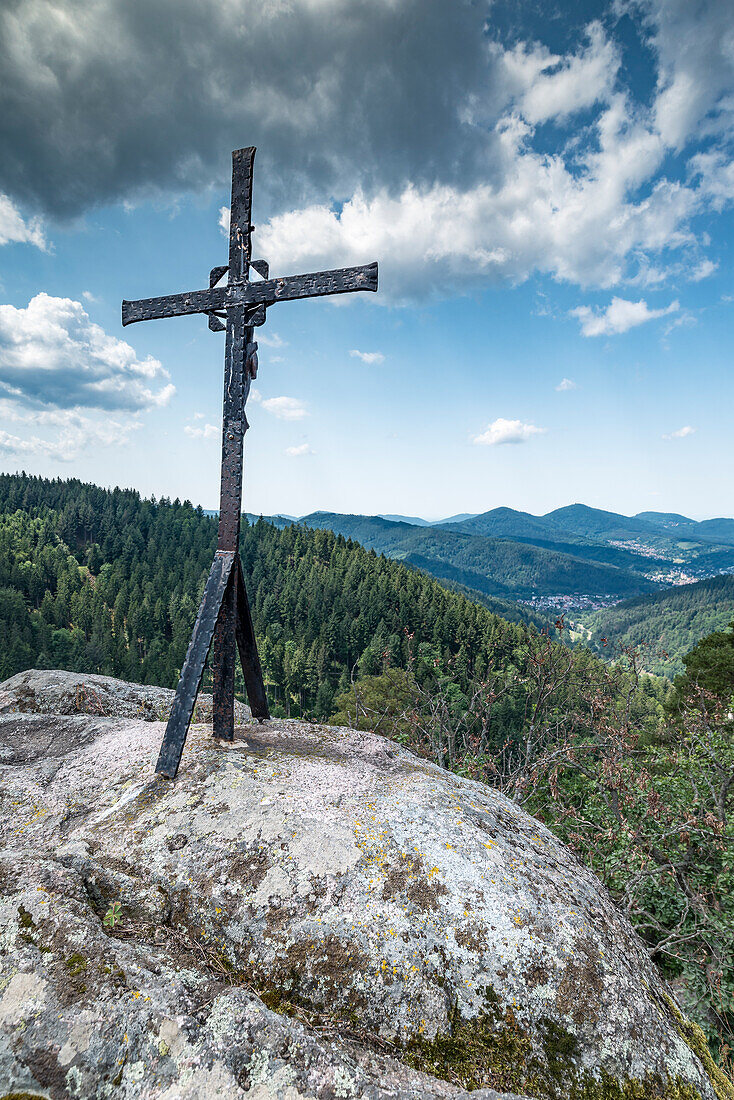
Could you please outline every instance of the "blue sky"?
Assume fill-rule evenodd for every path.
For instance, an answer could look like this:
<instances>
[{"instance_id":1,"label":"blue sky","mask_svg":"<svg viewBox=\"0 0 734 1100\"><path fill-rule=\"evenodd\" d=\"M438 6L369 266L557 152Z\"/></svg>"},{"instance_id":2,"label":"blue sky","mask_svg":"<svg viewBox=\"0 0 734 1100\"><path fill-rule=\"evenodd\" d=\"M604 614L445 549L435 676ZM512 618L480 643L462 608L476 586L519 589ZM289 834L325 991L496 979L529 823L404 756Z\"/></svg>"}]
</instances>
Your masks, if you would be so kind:
<instances>
[{"instance_id":1,"label":"blue sky","mask_svg":"<svg viewBox=\"0 0 734 1100\"><path fill-rule=\"evenodd\" d=\"M697 517L734 514L732 317L734 13L725 1L650 0L548 5L451 0L293 0L265 5L258 0L178 0L173 18L168 0L22 0L0 12L0 448L0 468L124 485L217 507L224 341L198 316L120 327L120 300L206 287L210 267L227 261L221 208L228 206L230 149L255 143L254 248L278 275L379 260L380 293L275 305L259 332L260 372L248 410L244 507L255 512L399 512L433 517L506 505L538 513L575 501L620 511L679 511Z\"/></svg>"}]
</instances>

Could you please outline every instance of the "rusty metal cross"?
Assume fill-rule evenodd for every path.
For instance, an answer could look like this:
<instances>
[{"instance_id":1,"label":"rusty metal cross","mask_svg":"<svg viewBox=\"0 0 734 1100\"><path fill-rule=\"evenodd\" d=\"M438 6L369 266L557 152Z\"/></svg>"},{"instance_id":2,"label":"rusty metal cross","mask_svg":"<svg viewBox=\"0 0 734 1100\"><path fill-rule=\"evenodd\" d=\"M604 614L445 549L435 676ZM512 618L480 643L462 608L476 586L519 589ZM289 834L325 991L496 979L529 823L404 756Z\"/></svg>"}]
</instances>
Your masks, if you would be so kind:
<instances>
[{"instance_id":1,"label":"rusty metal cross","mask_svg":"<svg viewBox=\"0 0 734 1100\"><path fill-rule=\"evenodd\" d=\"M193 630L155 770L172 780L177 772L209 650L214 642L213 673L214 687L213 736L230 741L234 740L234 697L236 654L238 648L252 717L264 720L270 716L239 553L244 435L249 425L244 412L251 382L257 372L257 345L253 340L254 328L265 323L267 307L277 302L364 290L377 291L378 264L271 279L266 261L251 259L251 202L255 147L233 151L232 187L228 265L212 268L209 289L122 303L122 326L140 321L197 313L207 314L210 329L226 333L220 509L217 548ZM250 268L262 278L251 283ZM227 285L218 285L227 274Z\"/></svg>"}]
</instances>

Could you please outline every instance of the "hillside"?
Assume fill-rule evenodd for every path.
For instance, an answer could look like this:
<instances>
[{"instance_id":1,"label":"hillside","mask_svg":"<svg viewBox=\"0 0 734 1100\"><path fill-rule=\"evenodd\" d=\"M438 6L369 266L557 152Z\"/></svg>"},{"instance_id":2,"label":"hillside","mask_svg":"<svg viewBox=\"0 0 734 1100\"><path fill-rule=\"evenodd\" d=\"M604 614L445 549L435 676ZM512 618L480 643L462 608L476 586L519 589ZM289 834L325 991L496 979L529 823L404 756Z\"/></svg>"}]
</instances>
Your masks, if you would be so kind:
<instances>
[{"instance_id":1,"label":"hillside","mask_svg":"<svg viewBox=\"0 0 734 1100\"><path fill-rule=\"evenodd\" d=\"M672 676L683 671L682 657L705 635L726 628L734 618L734 575L713 578L652 595L629 600L580 618L591 633L590 644L600 652L614 652L621 646L645 647L644 665L647 669L660 675ZM606 639L608 645L602 646L602 639Z\"/></svg>"},{"instance_id":2,"label":"hillside","mask_svg":"<svg viewBox=\"0 0 734 1100\"><path fill-rule=\"evenodd\" d=\"M175 686L216 542L216 520L188 503L145 500L132 490L106 490L80 482L0 475L0 495L0 681L28 667L61 668L112 675L144 683ZM322 718L330 714L334 697L350 683L350 677L380 672L385 664L404 668L413 658L431 668L436 660L459 662L460 679L484 674L489 662L513 662L528 636L528 626L508 622L400 561L389 560L328 531L288 525L280 529L262 521L242 527L241 551L269 694L280 711ZM510 729L523 711L522 692L504 708Z\"/></svg>"},{"instance_id":3,"label":"hillside","mask_svg":"<svg viewBox=\"0 0 734 1100\"><path fill-rule=\"evenodd\" d=\"M432 524L413 516L343 514L320 511L295 519L278 515L265 517L279 528L295 521L311 528L325 528L358 540L361 544L428 572L444 582L482 597L503 601L493 609L518 619L508 608L518 600L544 614L586 610L734 570L734 545L726 542L728 520L711 520L699 524L678 516L650 513L632 518L578 504L539 516L509 508L496 508L481 514L454 517ZM713 538L714 530L725 536L718 542Z\"/></svg>"},{"instance_id":4,"label":"hillside","mask_svg":"<svg viewBox=\"0 0 734 1100\"><path fill-rule=\"evenodd\" d=\"M734 519L728 518L714 518L702 521L695 521L679 514L669 513L643 512L636 517L652 525L666 530L679 536L688 536L698 539L707 539L716 543L734 545Z\"/></svg>"},{"instance_id":5,"label":"hillside","mask_svg":"<svg viewBox=\"0 0 734 1100\"><path fill-rule=\"evenodd\" d=\"M678 515L648 512L632 517L575 504L538 516L506 508L496 508L460 523L442 523L453 531L514 539L592 560L651 575L681 572L702 579L734 564L734 520L720 519L697 522Z\"/></svg>"},{"instance_id":6,"label":"hillside","mask_svg":"<svg viewBox=\"0 0 734 1100\"><path fill-rule=\"evenodd\" d=\"M488 595L509 599L524 599L545 595L575 596L584 592L619 598L656 590L656 584L643 576L615 566L582 559L573 555L509 539L489 538L443 527L424 528L405 523L388 521L381 517L317 512L303 517L299 522L307 527L327 529L359 541L362 545L427 571L437 577L461 584Z\"/></svg>"}]
</instances>

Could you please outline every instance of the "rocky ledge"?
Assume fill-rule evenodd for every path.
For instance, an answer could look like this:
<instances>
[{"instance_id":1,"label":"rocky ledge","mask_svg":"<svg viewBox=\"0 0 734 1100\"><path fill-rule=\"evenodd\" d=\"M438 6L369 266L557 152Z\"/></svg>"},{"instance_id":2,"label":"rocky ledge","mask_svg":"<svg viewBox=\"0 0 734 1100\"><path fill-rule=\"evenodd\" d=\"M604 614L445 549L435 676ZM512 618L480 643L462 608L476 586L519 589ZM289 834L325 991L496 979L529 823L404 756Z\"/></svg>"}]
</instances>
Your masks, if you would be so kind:
<instances>
[{"instance_id":1,"label":"rocky ledge","mask_svg":"<svg viewBox=\"0 0 734 1100\"><path fill-rule=\"evenodd\" d=\"M395 1100L523 1095L551 1100L732 1100L734 1089L713 1064L700 1031L685 1020L636 936L594 876L544 827L492 790L443 771L376 735L291 721L243 722L232 745L216 743L205 725L193 726L176 783L153 776L163 724L106 713L102 680L146 711L146 689L100 678L33 672L33 693L18 688L18 677L0 686L0 823L0 1098L195 1100L218 1096L242 1100ZM65 703L94 681L98 702L91 713Z\"/></svg>"}]
</instances>

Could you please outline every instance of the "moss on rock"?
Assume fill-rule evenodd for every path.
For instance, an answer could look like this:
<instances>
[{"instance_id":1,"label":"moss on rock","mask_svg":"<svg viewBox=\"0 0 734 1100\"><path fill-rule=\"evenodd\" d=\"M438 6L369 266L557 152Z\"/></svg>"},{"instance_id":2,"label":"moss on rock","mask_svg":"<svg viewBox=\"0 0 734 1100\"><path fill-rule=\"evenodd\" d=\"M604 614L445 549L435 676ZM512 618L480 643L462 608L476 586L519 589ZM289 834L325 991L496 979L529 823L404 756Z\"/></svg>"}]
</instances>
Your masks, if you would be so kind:
<instances>
[{"instance_id":1,"label":"moss on rock","mask_svg":"<svg viewBox=\"0 0 734 1100\"><path fill-rule=\"evenodd\" d=\"M475 1018L465 1019L456 1009L451 1013L451 1031L436 1036L431 1040L414 1039L405 1046L403 1058L410 1066L470 1090L482 1088L519 1092L540 1100L702 1100L700 1091L679 1077L648 1075L643 1079L618 1079L602 1070L598 1077L579 1065L577 1038L550 1018L542 1021L542 1048L538 1048L530 1035L518 1022L511 1009L501 1010L490 992L486 999L487 1009ZM717 1100L732 1100L734 1092L717 1092Z\"/></svg>"}]
</instances>

